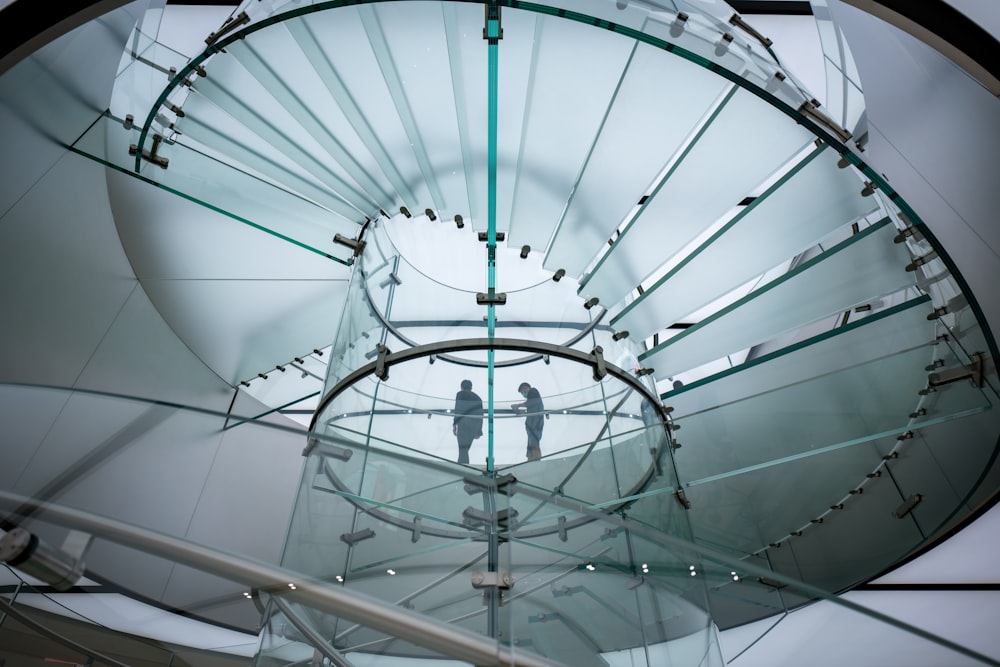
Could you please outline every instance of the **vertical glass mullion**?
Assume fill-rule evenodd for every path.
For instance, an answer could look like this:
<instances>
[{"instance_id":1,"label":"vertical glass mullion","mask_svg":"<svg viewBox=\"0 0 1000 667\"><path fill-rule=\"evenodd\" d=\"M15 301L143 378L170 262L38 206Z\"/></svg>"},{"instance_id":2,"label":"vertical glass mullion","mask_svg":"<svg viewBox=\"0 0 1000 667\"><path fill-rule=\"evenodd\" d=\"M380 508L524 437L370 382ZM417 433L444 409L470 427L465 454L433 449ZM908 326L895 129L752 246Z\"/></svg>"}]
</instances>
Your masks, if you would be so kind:
<instances>
[{"instance_id":1,"label":"vertical glass mullion","mask_svg":"<svg viewBox=\"0 0 1000 667\"><path fill-rule=\"evenodd\" d=\"M495 337L496 316L493 298L496 293L496 252L497 236L496 232L497 190L497 125L498 93L498 43L500 35L499 6L492 0L487 7L488 73L488 203L487 260L487 293L490 299L487 307L488 337L492 341ZM494 392L495 352L491 347L488 351L488 445L487 472L494 472Z\"/></svg>"}]
</instances>

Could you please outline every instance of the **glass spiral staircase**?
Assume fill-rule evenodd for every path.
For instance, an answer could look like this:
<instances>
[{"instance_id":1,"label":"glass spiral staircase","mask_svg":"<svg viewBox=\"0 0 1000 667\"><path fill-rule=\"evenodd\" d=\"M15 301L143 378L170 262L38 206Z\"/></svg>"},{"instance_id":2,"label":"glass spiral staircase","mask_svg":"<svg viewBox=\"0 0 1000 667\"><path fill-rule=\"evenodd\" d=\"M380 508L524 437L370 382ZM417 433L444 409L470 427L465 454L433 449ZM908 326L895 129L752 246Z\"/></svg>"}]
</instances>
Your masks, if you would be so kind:
<instances>
[{"instance_id":1,"label":"glass spiral staircase","mask_svg":"<svg viewBox=\"0 0 1000 667\"><path fill-rule=\"evenodd\" d=\"M954 526L992 493L997 442L995 344L980 324L974 299L917 215L865 161L862 147L796 83L760 37L721 3L570 1L442 2L246 2L191 60L137 33L122 65L111 110L72 149L341 266L352 280L338 330L320 368L324 386L304 447L307 458L282 562L286 569L489 639L501 660L525 664L723 664L715 632L845 591L891 566ZM477 660L330 608L308 608L287 591L261 588L265 629L257 665L296 664L320 654L332 664L367 664L378 658ZM474 442L471 465L455 463L454 393L466 378L487 402L483 437ZM511 408L523 380L540 389L546 407L541 460L524 461L524 416Z\"/></svg>"}]
</instances>

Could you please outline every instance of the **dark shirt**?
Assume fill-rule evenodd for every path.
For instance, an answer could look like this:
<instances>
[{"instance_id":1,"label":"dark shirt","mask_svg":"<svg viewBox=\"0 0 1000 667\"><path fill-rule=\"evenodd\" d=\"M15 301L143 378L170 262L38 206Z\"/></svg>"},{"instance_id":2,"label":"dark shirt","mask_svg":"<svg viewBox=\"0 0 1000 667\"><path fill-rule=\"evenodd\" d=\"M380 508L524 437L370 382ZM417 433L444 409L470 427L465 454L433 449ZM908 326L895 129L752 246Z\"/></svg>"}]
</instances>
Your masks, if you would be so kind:
<instances>
[{"instance_id":1,"label":"dark shirt","mask_svg":"<svg viewBox=\"0 0 1000 667\"><path fill-rule=\"evenodd\" d=\"M466 437L480 437L482 433L483 411L483 402L477 394L469 390L461 390L456 394L453 425L456 426L459 434Z\"/></svg>"},{"instance_id":2,"label":"dark shirt","mask_svg":"<svg viewBox=\"0 0 1000 667\"><path fill-rule=\"evenodd\" d=\"M525 398L524 404L527 415L525 424L526 428L540 436L544 425L544 407L542 399L537 389L532 387L528 392Z\"/></svg>"}]
</instances>

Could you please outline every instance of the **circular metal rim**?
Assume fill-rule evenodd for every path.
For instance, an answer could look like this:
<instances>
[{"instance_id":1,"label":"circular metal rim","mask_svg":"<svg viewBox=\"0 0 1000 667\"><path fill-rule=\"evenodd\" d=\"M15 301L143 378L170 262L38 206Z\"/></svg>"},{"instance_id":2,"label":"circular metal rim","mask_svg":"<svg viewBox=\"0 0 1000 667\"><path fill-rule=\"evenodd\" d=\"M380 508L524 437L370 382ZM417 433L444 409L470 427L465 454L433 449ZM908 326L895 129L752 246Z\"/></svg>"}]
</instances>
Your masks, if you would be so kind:
<instances>
[{"instance_id":1,"label":"circular metal rim","mask_svg":"<svg viewBox=\"0 0 1000 667\"><path fill-rule=\"evenodd\" d=\"M382 361L386 370L393 365L441 354L448 351L494 350L535 352L540 356L544 354L591 366L597 362L595 356L554 344L528 340L504 338L473 338L444 341L410 348L398 353L388 353ZM653 452L651 465L624 496L631 497L641 492L655 477L661 469L661 461L665 452L670 455L670 464L676 476L672 453L673 443L668 424L667 414L656 395L634 376L614 364L604 363L608 375L614 377L649 401L664 425L665 438ZM309 430L315 433L320 416L336 397L361 380L375 373L378 363L377 359L361 367L342 379L324 395L312 417ZM334 476L328 478L342 497L370 516L403 529L413 529L411 524L352 497L348 489ZM469 534L421 525L421 533L441 537L467 539ZM536 537L559 532L560 527L554 525L516 533L518 537ZM566 523L561 529L566 530L593 522L593 517L581 517ZM604 509L604 513L613 514L630 506L634 500L617 503ZM552 495L559 495L560 491L552 490Z\"/></svg>"}]
</instances>

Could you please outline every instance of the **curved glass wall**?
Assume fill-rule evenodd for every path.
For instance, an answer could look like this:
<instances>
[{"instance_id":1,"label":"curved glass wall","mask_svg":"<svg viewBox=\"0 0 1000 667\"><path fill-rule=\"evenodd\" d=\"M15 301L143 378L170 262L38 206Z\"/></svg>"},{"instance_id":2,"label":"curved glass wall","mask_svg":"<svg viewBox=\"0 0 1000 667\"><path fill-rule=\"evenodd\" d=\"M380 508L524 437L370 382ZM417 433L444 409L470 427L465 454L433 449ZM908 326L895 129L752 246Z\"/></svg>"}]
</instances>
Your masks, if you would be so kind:
<instances>
[{"instance_id":1,"label":"curved glass wall","mask_svg":"<svg viewBox=\"0 0 1000 667\"><path fill-rule=\"evenodd\" d=\"M900 500L885 482L895 480L902 494L924 491L929 502L951 490L975 488L963 456L995 443L997 426L982 420L987 411L961 421L962 450L952 459L940 455L955 447L955 420L929 426L897 448L901 455L881 463L862 494L847 497L844 509L831 509L814 530L752 555L684 535L699 523L693 512L709 510L732 517L731 502L712 505L714 492L685 508L676 500L669 471L656 478L618 511L528 482L493 480L479 469L381 443L357 444L339 434L328 435L249 419L236 429L221 430L234 415L98 392L3 385L5 416L24 436L24 448L11 449L4 475L21 481L5 483L0 498L6 521L15 521L53 548L66 544L67 528L94 536L89 559L122 593L183 566L203 573L199 589L183 592L185 608L260 603L264 630L259 664L286 664L335 653L356 666L399 655L462 660L459 650L434 650L431 640L402 641L411 619L429 616L483 635L490 616L481 585L489 582L488 512L508 510L497 545L498 572L514 573L493 618L497 629L495 649L512 648L515 662L543 653L548 664L661 664L667 658L683 664L719 664L711 622L726 623L787 611L818 596L913 633L913 640L935 642L956 656L979 657L927 633L869 612L829 593L838 583L827 579L830 551L857 568L879 567L885 554L858 549L860 544L896 548L914 543L940 519L926 512L942 505L921 501L904 520L890 516ZM250 478L237 462L252 452L274 451L271 462L299 466L303 460L299 442L311 445L283 567L264 565L243 555L237 539L225 550L205 544L219 542L205 516L187 517L193 507L166 506L178 484L203 477L216 461L247 483L267 484L267 469ZM25 584L7 605L52 609L64 604L84 615L79 592L66 594ZM775 520L796 521L793 505L809 502L800 489L786 487L795 501L779 502L778 490L758 492L774 478L756 484L757 497L774 497ZM65 645L60 654L68 658L109 651L27 609L22 610L91 651ZM24 415L46 408L54 417L42 434L11 416L14 409ZM0 620L0 633L41 633L10 614ZM851 462L819 456L826 472L846 472ZM804 485L819 478L807 468L785 467ZM433 504L434 489L450 487L450 505ZM143 505L119 502L141 483ZM169 663L171 650L146 641L147 658L151 649ZM230 523L255 524L261 516L229 516ZM857 512L878 520L878 526L851 522ZM411 499L403 496L410 484L429 490ZM546 458L521 465L545 468ZM675 451L679 463L689 443ZM387 633L386 617L399 625ZM361 493L339 490L349 483ZM892 451L884 438L878 451ZM449 638L457 646L467 635Z\"/></svg>"},{"instance_id":2,"label":"curved glass wall","mask_svg":"<svg viewBox=\"0 0 1000 667\"><path fill-rule=\"evenodd\" d=\"M121 102L136 119L127 129L109 116L82 139L76 150L229 215L233 219L352 267L351 286L323 373L325 381L283 563L295 571L461 626L505 646L572 664L602 664L600 657L665 644L697 663L719 661L713 631L780 612L864 581L943 534L991 494L997 441L995 344L980 323L974 300L915 212L853 151L839 122L857 118L851 101L834 122L794 85L767 49L718 3L591 2L475 2L247 3L202 54L174 69L154 101ZM325 611L311 619L327 642L353 655L431 656L427 648ZM483 432L462 464L455 432L456 395L465 379L484 401ZM284 646L304 646L286 610L271 607L260 664L292 661ZM522 382L539 390L540 460L529 450Z\"/></svg>"}]
</instances>

